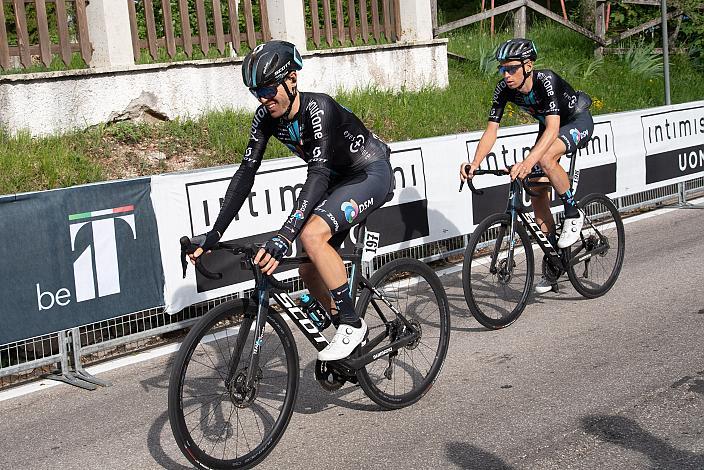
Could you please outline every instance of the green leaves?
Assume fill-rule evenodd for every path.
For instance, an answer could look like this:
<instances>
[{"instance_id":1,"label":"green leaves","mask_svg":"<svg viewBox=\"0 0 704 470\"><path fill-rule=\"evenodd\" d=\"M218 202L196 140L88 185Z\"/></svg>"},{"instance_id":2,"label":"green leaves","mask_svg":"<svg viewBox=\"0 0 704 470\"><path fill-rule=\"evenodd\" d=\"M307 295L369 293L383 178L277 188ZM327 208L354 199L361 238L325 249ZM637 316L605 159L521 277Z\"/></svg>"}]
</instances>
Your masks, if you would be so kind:
<instances>
[{"instance_id":1,"label":"green leaves","mask_svg":"<svg viewBox=\"0 0 704 470\"><path fill-rule=\"evenodd\" d=\"M646 43L642 40L637 42L631 43L630 47L621 58L633 73L640 75L644 78L656 78L662 76L663 68L662 57L654 53L654 46L650 43Z\"/></svg>"}]
</instances>

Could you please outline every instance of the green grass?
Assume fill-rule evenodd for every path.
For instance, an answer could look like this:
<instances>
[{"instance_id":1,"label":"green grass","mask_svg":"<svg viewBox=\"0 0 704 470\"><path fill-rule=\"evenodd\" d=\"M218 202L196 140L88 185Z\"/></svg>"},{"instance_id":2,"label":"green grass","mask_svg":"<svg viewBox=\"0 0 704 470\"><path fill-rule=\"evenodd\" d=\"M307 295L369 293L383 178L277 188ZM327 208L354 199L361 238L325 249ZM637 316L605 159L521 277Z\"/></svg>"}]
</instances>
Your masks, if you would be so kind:
<instances>
[{"instance_id":1,"label":"green grass","mask_svg":"<svg viewBox=\"0 0 704 470\"><path fill-rule=\"evenodd\" d=\"M63 187L103 180L103 173L99 162L92 159L87 154L72 146L70 138L62 137L53 137L38 139L34 139L25 132L11 138L5 133L0 130L0 194L7 194L37 189L45 189Z\"/></svg>"},{"instance_id":2,"label":"green grass","mask_svg":"<svg viewBox=\"0 0 704 470\"><path fill-rule=\"evenodd\" d=\"M65 64L59 55L53 55L52 60L49 67L44 66L40 61L26 68L21 67L9 69L8 70L0 69L0 76L5 75L10 75L31 73L61 71L65 70L82 69L87 68L87 65L81 56L79 52L74 52L68 65Z\"/></svg>"},{"instance_id":3,"label":"green grass","mask_svg":"<svg viewBox=\"0 0 704 470\"><path fill-rule=\"evenodd\" d=\"M125 123L97 127L56 137L33 139L24 134L11 138L0 132L0 194L55 188L108 179L160 173L177 169L209 167L240 162L249 134L252 113L228 111L210 112L197 119L183 119L154 125ZM449 50L469 59L461 62L449 59L449 84L447 88L395 93L371 89L337 94L337 99L357 114L367 126L387 141L400 141L484 129L493 90L499 78L491 57L494 47L509 36L508 31L491 38L472 27L449 34ZM641 54L638 60L609 55L602 60L594 60L592 43L578 34L550 23L533 26L529 36L537 42L540 57L537 66L555 70L575 87L589 93L593 99L592 113L599 114L664 105L663 78L650 70L660 59ZM686 56L671 56L672 103L704 99L704 84ZM514 125L533 121L530 117L509 106L501 125ZM272 138L264 158L290 156L290 151ZM155 162L143 156L150 152L162 152L166 158ZM184 154L190 158L183 163Z\"/></svg>"}]
</instances>

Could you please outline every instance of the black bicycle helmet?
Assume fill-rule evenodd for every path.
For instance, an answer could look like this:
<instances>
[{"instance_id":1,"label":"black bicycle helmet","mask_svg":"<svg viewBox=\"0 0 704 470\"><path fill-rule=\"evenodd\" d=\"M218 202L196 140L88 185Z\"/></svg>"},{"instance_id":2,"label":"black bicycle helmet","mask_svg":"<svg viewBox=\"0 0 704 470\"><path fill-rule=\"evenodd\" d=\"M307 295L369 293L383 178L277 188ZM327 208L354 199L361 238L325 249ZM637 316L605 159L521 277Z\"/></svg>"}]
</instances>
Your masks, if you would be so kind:
<instances>
[{"instance_id":1,"label":"black bicycle helmet","mask_svg":"<svg viewBox=\"0 0 704 470\"><path fill-rule=\"evenodd\" d=\"M302 69L302 58L295 45L289 42L278 40L272 40L257 46L245 57L242 67L242 73L244 84L249 88L253 88L281 83L290 71L296 71Z\"/></svg>"},{"instance_id":2,"label":"black bicycle helmet","mask_svg":"<svg viewBox=\"0 0 704 470\"><path fill-rule=\"evenodd\" d=\"M518 60L522 61L529 60L535 61L537 58L537 50L532 40L520 38L516 38L504 42L497 48L495 56L496 60L500 62L512 60Z\"/></svg>"}]
</instances>

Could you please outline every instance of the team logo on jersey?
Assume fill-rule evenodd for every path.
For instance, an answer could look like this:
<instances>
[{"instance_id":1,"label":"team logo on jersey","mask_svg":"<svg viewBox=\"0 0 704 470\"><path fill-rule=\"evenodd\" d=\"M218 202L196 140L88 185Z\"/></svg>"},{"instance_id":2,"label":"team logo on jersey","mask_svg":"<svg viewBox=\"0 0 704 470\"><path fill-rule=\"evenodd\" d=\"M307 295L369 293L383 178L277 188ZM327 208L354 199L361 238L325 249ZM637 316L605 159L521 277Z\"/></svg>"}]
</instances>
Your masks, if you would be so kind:
<instances>
[{"instance_id":1,"label":"team logo on jersey","mask_svg":"<svg viewBox=\"0 0 704 470\"><path fill-rule=\"evenodd\" d=\"M365 140L364 136L360 134L356 136L350 145L350 151L354 153L358 152L360 148L364 147L365 141Z\"/></svg>"}]
</instances>

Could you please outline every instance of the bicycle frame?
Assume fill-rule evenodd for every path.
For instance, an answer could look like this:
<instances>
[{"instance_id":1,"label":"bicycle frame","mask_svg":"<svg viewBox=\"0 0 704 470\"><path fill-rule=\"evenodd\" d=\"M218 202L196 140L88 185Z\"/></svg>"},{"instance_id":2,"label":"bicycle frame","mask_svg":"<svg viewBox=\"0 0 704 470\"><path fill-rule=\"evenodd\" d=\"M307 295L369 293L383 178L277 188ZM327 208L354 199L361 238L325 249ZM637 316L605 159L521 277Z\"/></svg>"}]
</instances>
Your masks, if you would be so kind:
<instances>
[{"instance_id":1,"label":"bicycle frame","mask_svg":"<svg viewBox=\"0 0 704 470\"><path fill-rule=\"evenodd\" d=\"M593 256L609 250L608 242L601 247L578 255L578 251L572 254L569 249L561 249L554 247L537 224L532 216L526 212L526 208L523 204L523 189L532 196L537 196L527 187L549 187L550 183L530 181L531 179L546 176L541 172L531 172L524 180L514 179L511 184L506 212L511 218L510 233L510 247L507 258L507 267L512 265L515 242L515 226L517 217L537 241L541 249L548 257L552 265L564 271L568 267L573 266L587 260ZM579 180L579 172L576 168L576 160L573 155L567 157L571 159L568 176L571 183L571 189L575 193ZM500 247L500 242L506 234L498 233L491 264L491 271L496 272L497 251ZM475 175L487 174L504 175L505 172L497 170L476 170ZM476 190L469 179L468 185L473 193L480 195L484 191ZM592 229L598 234L599 238L604 239L596 227L589 222Z\"/></svg>"},{"instance_id":2,"label":"bicycle frame","mask_svg":"<svg viewBox=\"0 0 704 470\"><path fill-rule=\"evenodd\" d=\"M359 285L374 292L371 303L388 328L364 343L356 357L333 362L346 374L352 375L367 364L385 355L393 356L397 350L416 340L418 336L416 329L368 280L361 275L361 265L364 243L365 226L362 222L353 254L342 255L343 261L352 261L352 268L349 280L352 298L355 300ZM247 372L246 389L253 388L258 368L259 352L264 340L264 329L269 307L269 292L272 287L269 281L253 263L251 259L242 260L255 274L255 293L251 299L256 301L255 336ZM274 292L271 296L317 351L322 351L330 343L286 292ZM374 349L390 334L389 323L376 303L377 298L383 302L393 311L410 333L403 336L383 348ZM251 325L251 318L246 328L247 334L238 336L236 353L239 358ZM284 258L281 264L289 264L311 262L308 257ZM239 361L232 361L228 382L234 375L236 366ZM253 314L253 308L246 311Z\"/></svg>"}]
</instances>

